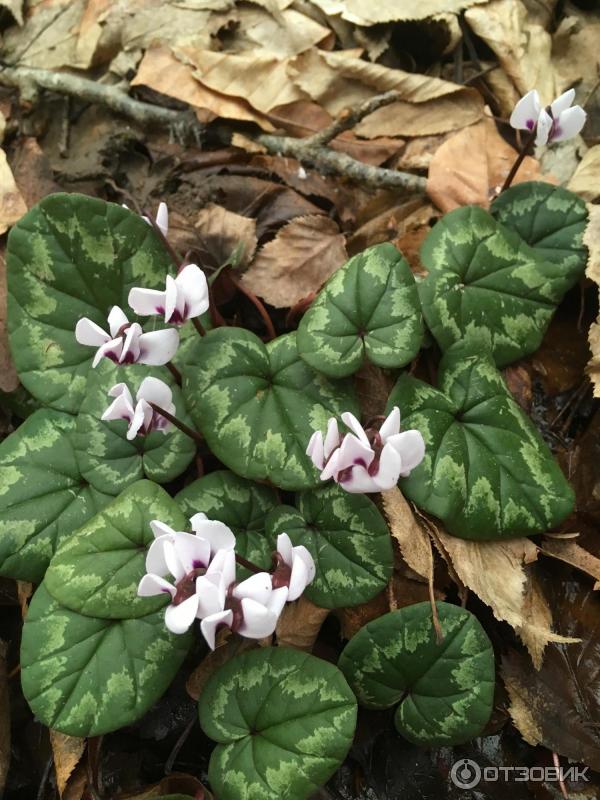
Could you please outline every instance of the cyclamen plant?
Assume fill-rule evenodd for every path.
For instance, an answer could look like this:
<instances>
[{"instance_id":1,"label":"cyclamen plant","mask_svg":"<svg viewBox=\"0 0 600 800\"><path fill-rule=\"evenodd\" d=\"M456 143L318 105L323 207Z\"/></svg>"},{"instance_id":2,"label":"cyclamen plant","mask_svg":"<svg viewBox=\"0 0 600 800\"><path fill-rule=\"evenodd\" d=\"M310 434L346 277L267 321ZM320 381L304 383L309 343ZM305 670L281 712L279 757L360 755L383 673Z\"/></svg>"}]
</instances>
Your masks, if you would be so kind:
<instances>
[{"instance_id":1,"label":"cyclamen plant","mask_svg":"<svg viewBox=\"0 0 600 800\"><path fill-rule=\"evenodd\" d=\"M471 612L448 603L416 604L370 621L343 649L338 666L283 645L282 614L301 621L313 603L324 611L363 604L384 591L394 571L394 554L389 527L371 495L400 490L457 538L493 541L538 534L558 525L572 511L573 493L549 449L507 388L499 369L537 350L558 303L583 274L587 252L581 240L588 212L579 197L549 183L527 182L502 192L487 210L473 206L457 209L436 222L420 253L428 275L417 283L403 255L391 243L376 245L350 259L327 281L294 330L267 342L248 329L211 324L211 274L179 258L168 241L168 210L162 202L155 217L75 194L48 196L12 229L8 242L9 328L13 356L23 384L41 406L0 445L0 574L39 583L24 625L21 659L23 690L36 716L51 728L73 736L98 736L138 720L163 695L197 639L196 653L220 649L219 663L198 701L203 730L217 742L208 776L217 800L280 800L282 774L288 798L307 800L345 758L354 734L357 701L370 708L394 708L399 733L419 745L453 745L480 734L492 712L494 655L485 631ZM579 131L586 118L568 91L544 109L535 91L521 100L510 121L529 135L507 181L509 186L529 146L561 141ZM367 362L396 382L386 404L363 422L352 376ZM436 387L418 378L426 327L441 352ZM194 478L197 455L224 466ZM228 660L243 638L246 650Z\"/></svg>"}]
</instances>

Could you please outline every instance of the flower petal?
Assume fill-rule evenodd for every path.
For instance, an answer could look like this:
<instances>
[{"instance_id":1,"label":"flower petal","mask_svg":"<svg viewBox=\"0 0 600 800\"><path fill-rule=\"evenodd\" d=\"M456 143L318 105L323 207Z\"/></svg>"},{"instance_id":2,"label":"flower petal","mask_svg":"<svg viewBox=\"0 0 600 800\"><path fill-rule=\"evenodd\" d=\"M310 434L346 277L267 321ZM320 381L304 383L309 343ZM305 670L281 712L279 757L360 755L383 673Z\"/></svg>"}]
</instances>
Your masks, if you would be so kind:
<instances>
[{"instance_id":1,"label":"flower petal","mask_svg":"<svg viewBox=\"0 0 600 800\"><path fill-rule=\"evenodd\" d=\"M118 306L113 306L110 311L108 318L109 329L112 337L116 337L123 326L128 325L129 321L122 309Z\"/></svg>"},{"instance_id":2,"label":"flower petal","mask_svg":"<svg viewBox=\"0 0 600 800\"><path fill-rule=\"evenodd\" d=\"M170 604L165 611L165 623L167 627L172 633L179 634L183 634L188 630L195 620L198 607L198 596L195 594L177 605Z\"/></svg>"},{"instance_id":3,"label":"flower petal","mask_svg":"<svg viewBox=\"0 0 600 800\"><path fill-rule=\"evenodd\" d=\"M172 404L172 389L164 382L156 377L148 376L142 381L136 395L137 400L144 400L149 403L153 403L165 409Z\"/></svg>"},{"instance_id":4,"label":"flower petal","mask_svg":"<svg viewBox=\"0 0 600 800\"><path fill-rule=\"evenodd\" d=\"M268 610L275 614L278 618L289 598L289 592L288 587L281 587L273 591L267 605Z\"/></svg>"},{"instance_id":5,"label":"flower petal","mask_svg":"<svg viewBox=\"0 0 600 800\"><path fill-rule=\"evenodd\" d=\"M168 275L166 277L165 306L165 322L170 322L176 309L178 309L178 292L175 280L172 276Z\"/></svg>"},{"instance_id":6,"label":"flower petal","mask_svg":"<svg viewBox=\"0 0 600 800\"><path fill-rule=\"evenodd\" d=\"M532 131L536 124L542 108L538 92L534 89L523 96L517 103L510 117L510 125L514 128Z\"/></svg>"},{"instance_id":7,"label":"flower petal","mask_svg":"<svg viewBox=\"0 0 600 800\"><path fill-rule=\"evenodd\" d=\"M164 557L168 570L175 580L176 583L186 576L186 571L179 558L177 550L175 548L173 540L168 540L164 542Z\"/></svg>"},{"instance_id":8,"label":"flower petal","mask_svg":"<svg viewBox=\"0 0 600 800\"><path fill-rule=\"evenodd\" d=\"M291 567L293 565L294 549L290 538L287 533L280 533L277 538L277 546L276 544L277 551L287 565Z\"/></svg>"},{"instance_id":9,"label":"flower petal","mask_svg":"<svg viewBox=\"0 0 600 800\"><path fill-rule=\"evenodd\" d=\"M212 559L206 574L217 574L221 575L221 580L227 589L235 580L236 574L236 567L235 554L233 550L224 550L218 550Z\"/></svg>"},{"instance_id":10,"label":"flower petal","mask_svg":"<svg viewBox=\"0 0 600 800\"><path fill-rule=\"evenodd\" d=\"M310 438L306 451L306 455L310 458L315 467L322 470L325 464L323 437L321 431L315 431Z\"/></svg>"},{"instance_id":11,"label":"flower petal","mask_svg":"<svg viewBox=\"0 0 600 800\"><path fill-rule=\"evenodd\" d=\"M126 437L129 441L133 440L140 432L144 433L148 432L153 415L153 409L144 401L138 401L135 407L134 414L129 426Z\"/></svg>"},{"instance_id":12,"label":"flower petal","mask_svg":"<svg viewBox=\"0 0 600 800\"><path fill-rule=\"evenodd\" d=\"M547 144L550 133L552 129L553 123L552 119L545 109L540 112L538 119L535 142L536 146L539 146Z\"/></svg>"},{"instance_id":13,"label":"flower petal","mask_svg":"<svg viewBox=\"0 0 600 800\"><path fill-rule=\"evenodd\" d=\"M139 596L143 597L159 595L163 593L169 594L172 598L175 594L175 589L173 585L160 576L155 574L145 574L142 578L139 584L137 592Z\"/></svg>"},{"instance_id":14,"label":"flower petal","mask_svg":"<svg viewBox=\"0 0 600 800\"><path fill-rule=\"evenodd\" d=\"M157 226L165 238L167 237L169 228L169 217L167 204L162 201L159 204L155 220Z\"/></svg>"},{"instance_id":15,"label":"flower petal","mask_svg":"<svg viewBox=\"0 0 600 800\"><path fill-rule=\"evenodd\" d=\"M562 112L556 122L552 136L552 141L563 141L577 135L584 127L587 117L586 112L579 106L575 106Z\"/></svg>"},{"instance_id":16,"label":"flower petal","mask_svg":"<svg viewBox=\"0 0 600 800\"><path fill-rule=\"evenodd\" d=\"M198 605L197 616L201 619L224 610L226 594L225 588L219 580L219 576L215 575L205 575L197 578L196 583L196 592L198 596Z\"/></svg>"},{"instance_id":17,"label":"flower petal","mask_svg":"<svg viewBox=\"0 0 600 800\"><path fill-rule=\"evenodd\" d=\"M192 528L196 534L209 542L211 548L211 552L215 553L219 550L233 550L236 543L236 537L229 527L223 523L217 520L209 520L202 514L196 514L191 517L190 522Z\"/></svg>"},{"instance_id":18,"label":"flower petal","mask_svg":"<svg viewBox=\"0 0 600 800\"><path fill-rule=\"evenodd\" d=\"M195 569L208 567L210 559L210 544L204 539L190 533L182 532L176 532L173 541L173 545L176 551L179 562L184 570L184 575Z\"/></svg>"},{"instance_id":19,"label":"flower petal","mask_svg":"<svg viewBox=\"0 0 600 800\"><path fill-rule=\"evenodd\" d=\"M233 613L230 609L204 618L201 622L201 631L205 639L211 650L215 650L215 643L216 633L219 627L223 626L230 627L233 621Z\"/></svg>"},{"instance_id":20,"label":"flower petal","mask_svg":"<svg viewBox=\"0 0 600 800\"><path fill-rule=\"evenodd\" d=\"M337 421L336 419L332 417L328 421L327 430L324 443L324 458L328 459L333 451L340 445L341 441Z\"/></svg>"},{"instance_id":21,"label":"flower petal","mask_svg":"<svg viewBox=\"0 0 600 800\"><path fill-rule=\"evenodd\" d=\"M400 430L400 412L399 407L395 406L380 427L380 435L383 442L385 443L388 437L398 434Z\"/></svg>"},{"instance_id":22,"label":"flower petal","mask_svg":"<svg viewBox=\"0 0 600 800\"><path fill-rule=\"evenodd\" d=\"M130 291L128 297L128 304L137 315L142 316L146 316L165 313L165 292L150 289L134 287Z\"/></svg>"},{"instance_id":23,"label":"flower petal","mask_svg":"<svg viewBox=\"0 0 600 800\"><path fill-rule=\"evenodd\" d=\"M83 345L99 347L110 339L110 336L99 326L91 320L87 318L82 318L77 323L75 330L75 337L78 343Z\"/></svg>"},{"instance_id":24,"label":"flower petal","mask_svg":"<svg viewBox=\"0 0 600 800\"><path fill-rule=\"evenodd\" d=\"M142 330L141 326L137 323L132 323L126 330L124 335L122 351L119 357L119 363L126 364L137 363L140 353L140 345L139 341L141 336Z\"/></svg>"},{"instance_id":25,"label":"flower petal","mask_svg":"<svg viewBox=\"0 0 600 800\"><path fill-rule=\"evenodd\" d=\"M366 444L351 434L345 436L339 451L338 471L354 465L361 465L368 468L375 456L374 452L368 443Z\"/></svg>"},{"instance_id":26,"label":"flower petal","mask_svg":"<svg viewBox=\"0 0 600 800\"><path fill-rule=\"evenodd\" d=\"M324 481L332 478L336 479L339 471L338 465L340 460L340 450L339 448L332 453L320 475L320 480Z\"/></svg>"},{"instance_id":27,"label":"flower petal","mask_svg":"<svg viewBox=\"0 0 600 800\"><path fill-rule=\"evenodd\" d=\"M350 412L344 412L341 416L343 421L346 425L355 435L361 442L367 446L369 446L368 438L363 428L357 418Z\"/></svg>"},{"instance_id":28,"label":"flower petal","mask_svg":"<svg viewBox=\"0 0 600 800\"><path fill-rule=\"evenodd\" d=\"M157 537L151 544L146 555L145 566L147 572L162 576L168 574L169 570L164 555L164 546L166 541L172 541L172 534L165 534Z\"/></svg>"},{"instance_id":29,"label":"flower petal","mask_svg":"<svg viewBox=\"0 0 600 800\"><path fill-rule=\"evenodd\" d=\"M552 115L556 120L561 113L570 108L575 98L575 89L571 88L563 93L550 104Z\"/></svg>"},{"instance_id":30,"label":"flower petal","mask_svg":"<svg viewBox=\"0 0 600 800\"><path fill-rule=\"evenodd\" d=\"M278 620L279 614L269 610L263 605L250 598L246 598L241 601L243 616L243 621L239 628L239 633L248 638L261 639L274 633Z\"/></svg>"},{"instance_id":31,"label":"flower petal","mask_svg":"<svg viewBox=\"0 0 600 800\"><path fill-rule=\"evenodd\" d=\"M119 359L122 351L123 341L121 337L107 341L99 347L92 362L92 367L96 367L103 357L107 357L116 363Z\"/></svg>"},{"instance_id":32,"label":"flower petal","mask_svg":"<svg viewBox=\"0 0 600 800\"><path fill-rule=\"evenodd\" d=\"M299 598L305 589L308 582L308 568L306 563L300 558L295 558L292 569L288 589L288 601L293 601Z\"/></svg>"},{"instance_id":33,"label":"flower petal","mask_svg":"<svg viewBox=\"0 0 600 800\"><path fill-rule=\"evenodd\" d=\"M151 529L156 539L165 535L174 536L175 530L165 523L158 520L151 520L150 525Z\"/></svg>"},{"instance_id":34,"label":"flower petal","mask_svg":"<svg viewBox=\"0 0 600 800\"><path fill-rule=\"evenodd\" d=\"M399 452L402 461L400 474L404 477L408 476L411 470L418 466L424 458L425 452L425 443L422 434L417 430L412 429L402 432L389 439L387 444L390 445Z\"/></svg>"},{"instance_id":35,"label":"flower petal","mask_svg":"<svg viewBox=\"0 0 600 800\"><path fill-rule=\"evenodd\" d=\"M233 596L239 599L246 598L250 598L258 603L265 604L267 603L273 590L271 576L267 571L251 575L251 576L237 585L233 591Z\"/></svg>"},{"instance_id":36,"label":"flower petal","mask_svg":"<svg viewBox=\"0 0 600 800\"><path fill-rule=\"evenodd\" d=\"M187 264L180 272L175 280L178 287L182 293L185 299L186 311L185 317L188 319L199 316L207 311L209 307L209 296L207 279L203 271L195 264Z\"/></svg>"},{"instance_id":37,"label":"flower petal","mask_svg":"<svg viewBox=\"0 0 600 800\"><path fill-rule=\"evenodd\" d=\"M134 416L134 410L131 399L131 394L125 384L119 384L110 390L109 394L120 386L124 387L123 391L119 394L115 396L115 399L104 412L101 417L102 421L113 420L125 420L131 423Z\"/></svg>"},{"instance_id":38,"label":"flower petal","mask_svg":"<svg viewBox=\"0 0 600 800\"><path fill-rule=\"evenodd\" d=\"M138 360L139 363L150 365L163 365L172 359L176 352L179 344L179 335L176 329L164 329L156 331L142 334L139 339L140 353Z\"/></svg>"},{"instance_id":39,"label":"flower petal","mask_svg":"<svg viewBox=\"0 0 600 800\"><path fill-rule=\"evenodd\" d=\"M378 471L372 476L375 483L380 490L384 491L393 488L397 483L402 466L402 459L400 453L390 444L386 444L381 452Z\"/></svg>"},{"instance_id":40,"label":"flower petal","mask_svg":"<svg viewBox=\"0 0 600 800\"><path fill-rule=\"evenodd\" d=\"M355 466L351 471L348 477L342 481L338 481L339 485L346 491L350 493L368 493L380 491L379 487L363 466Z\"/></svg>"}]
</instances>

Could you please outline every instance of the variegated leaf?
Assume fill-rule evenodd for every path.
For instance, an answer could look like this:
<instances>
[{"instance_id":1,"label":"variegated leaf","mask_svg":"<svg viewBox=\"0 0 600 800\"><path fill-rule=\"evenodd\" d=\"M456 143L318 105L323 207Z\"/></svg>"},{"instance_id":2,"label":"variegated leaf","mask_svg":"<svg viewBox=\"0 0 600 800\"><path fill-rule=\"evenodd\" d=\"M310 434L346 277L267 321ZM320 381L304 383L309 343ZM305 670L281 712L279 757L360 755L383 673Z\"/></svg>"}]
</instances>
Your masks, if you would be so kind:
<instances>
[{"instance_id":1,"label":"variegated leaf","mask_svg":"<svg viewBox=\"0 0 600 800\"><path fill-rule=\"evenodd\" d=\"M225 470L217 470L189 484L175 498L187 518L198 512L204 512L209 519L218 520L227 525L236 536L236 552L265 569L269 569L271 565L272 545L265 532L265 521L268 513L278 505L278 494L273 488L249 481ZM238 565L238 574L241 578L250 576L248 571Z\"/></svg>"},{"instance_id":2,"label":"variegated leaf","mask_svg":"<svg viewBox=\"0 0 600 800\"><path fill-rule=\"evenodd\" d=\"M325 430L328 418L347 410L358 413L354 389L349 381L332 382L303 362L298 355L294 333L282 336L266 345L252 332L238 328L220 328L210 332L200 340L184 371L183 392L191 415L213 453L229 468L243 477L255 480L267 480L284 489L302 489L317 485L319 479L318 472L304 452L314 429Z\"/></svg>"},{"instance_id":3,"label":"variegated leaf","mask_svg":"<svg viewBox=\"0 0 600 800\"><path fill-rule=\"evenodd\" d=\"M432 606L426 602L411 605L385 615L367 624L349 642L340 656L339 665L357 696L360 704L369 708L382 709L398 705L395 714L396 727L403 736L415 744L428 747L447 746L459 744L479 735L491 716L495 681L494 657L491 643L476 617L466 610L443 602L436 603L443 640L438 642L432 619Z\"/></svg>"},{"instance_id":4,"label":"variegated leaf","mask_svg":"<svg viewBox=\"0 0 600 800\"><path fill-rule=\"evenodd\" d=\"M72 533L113 499L89 485L81 475L74 447L75 419L70 415L48 409L37 410L13 433L0 444L0 574L22 580L37 582L41 581L55 549L70 537Z\"/></svg>"},{"instance_id":5,"label":"variegated leaf","mask_svg":"<svg viewBox=\"0 0 600 800\"><path fill-rule=\"evenodd\" d=\"M359 369L365 358L381 367L402 367L416 356L423 338L423 323L417 289L410 267L396 247L388 242L370 248L352 258L332 276L302 319L297 332L298 351L303 359L313 368L331 377L338 378L350 375Z\"/></svg>"},{"instance_id":6,"label":"variegated leaf","mask_svg":"<svg viewBox=\"0 0 600 800\"><path fill-rule=\"evenodd\" d=\"M365 495L348 493L333 483L298 495L297 507L281 506L273 510L267 517L267 531L274 548L278 533L288 533L294 545L305 545L313 557L316 567L316 578L305 590L306 596L317 605L327 609L357 605L368 601L385 587L391 575L393 566L393 551L388 527L374 503Z\"/></svg>"},{"instance_id":7,"label":"variegated leaf","mask_svg":"<svg viewBox=\"0 0 600 800\"><path fill-rule=\"evenodd\" d=\"M84 737L101 735L133 723L155 703L169 686L187 653L192 641L192 634L178 635L169 633L164 624L164 612L160 610L139 618L120 620L103 619L79 614L64 607L54 600L43 582L33 597L23 629L21 652L21 676L24 695L37 719L45 725L68 735Z\"/></svg>"},{"instance_id":8,"label":"variegated leaf","mask_svg":"<svg viewBox=\"0 0 600 800\"><path fill-rule=\"evenodd\" d=\"M186 410L182 393L166 368L153 368L142 365L117 366L106 360L89 374L86 391L77 419L74 441L82 474L89 483L100 491L116 495L132 483L145 477L160 483L169 482L182 473L194 458L196 446L192 439L173 425L168 432L155 431L147 436L137 436L133 441L126 438L128 426L125 420L104 421L100 418L113 399L108 394L108 390L117 383L124 382L129 386L135 404L135 395L144 377L151 376L158 378L171 386L177 417L193 429L193 424Z\"/></svg>"},{"instance_id":9,"label":"variegated leaf","mask_svg":"<svg viewBox=\"0 0 600 800\"><path fill-rule=\"evenodd\" d=\"M574 499L573 492L541 436L509 392L487 349L468 342L456 344L446 352L440 364L437 389L408 375L400 377L388 400L388 410L397 405L401 409L404 427L420 429L426 444L425 458L409 477L398 481L403 493L419 507L443 520L449 533L462 538L489 540L538 534L556 526L572 511Z\"/></svg>"},{"instance_id":10,"label":"variegated leaf","mask_svg":"<svg viewBox=\"0 0 600 800\"><path fill-rule=\"evenodd\" d=\"M491 212L497 220L515 231L544 259L558 263L571 274L574 281L582 276L587 260L587 249L583 243L583 235L588 219L588 214L585 202L575 194L559 186L543 182L525 182L509 188L498 196L491 205Z\"/></svg>"},{"instance_id":11,"label":"variegated leaf","mask_svg":"<svg viewBox=\"0 0 600 800\"><path fill-rule=\"evenodd\" d=\"M8 323L12 353L21 381L34 397L53 408L76 413L83 398L94 349L76 343L74 332L77 321L85 315L105 329L108 312L114 304L126 309L129 290L136 285L163 289L166 275L173 267L166 250L151 226L134 213L118 205L84 195L59 193L48 196L30 210L11 230L8 241L7 258L9 299L8 308Z\"/></svg>"},{"instance_id":12,"label":"variegated leaf","mask_svg":"<svg viewBox=\"0 0 600 800\"><path fill-rule=\"evenodd\" d=\"M426 323L443 351L455 342L469 338L478 343L486 343L492 350L497 366L504 366L536 350L540 344L557 304L582 272L578 265L568 265L544 259L515 232L498 222L484 210L475 206L466 206L446 214L433 228L422 247L421 259L429 274L418 287Z\"/></svg>"},{"instance_id":13,"label":"variegated leaf","mask_svg":"<svg viewBox=\"0 0 600 800\"><path fill-rule=\"evenodd\" d=\"M209 680L200 697L200 721L204 732L218 743L211 756L209 767L210 784L219 800L307 800L331 775L343 760L352 742L356 721L356 700L341 672L332 664L296 650L270 647L240 654L222 666Z\"/></svg>"},{"instance_id":14,"label":"variegated leaf","mask_svg":"<svg viewBox=\"0 0 600 800\"><path fill-rule=\"evenodd\" d=\"M166 604L170 596L137 597L137 586L145 572L145 558L148 547L155 538L149 525L152 520L160 520L176 530L187 530L190 526L176 503L160 486L149 481L139 481L128 488L100 513L89 521L57 550L46 573L45 586L53 598L68 609L90 616L108 619L125 619L144 616Z\"/></svg>"}]
</instances>

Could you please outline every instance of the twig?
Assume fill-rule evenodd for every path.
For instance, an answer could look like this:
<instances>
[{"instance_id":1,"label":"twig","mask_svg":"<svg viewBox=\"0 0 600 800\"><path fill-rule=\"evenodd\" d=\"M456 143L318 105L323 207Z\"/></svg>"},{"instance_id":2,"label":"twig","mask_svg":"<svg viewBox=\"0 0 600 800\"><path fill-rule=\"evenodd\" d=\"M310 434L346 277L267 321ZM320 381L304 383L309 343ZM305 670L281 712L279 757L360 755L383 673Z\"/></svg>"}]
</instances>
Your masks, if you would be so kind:
<instances>
[{"instance_id":1,"label":"twig","mask_svg":"<svg viewBox=\"0 0 600 800\"><path fill-rule=\"evenodd\" d=\"M553 752L552 754L554 766L558 771L558 781L562 796L563 796L564 800L569 800L569 795L563 778L561 774L561 768L560 763L559 756L557 752Z\"/></svg>"},{"instance_id":2,"label":"twig","mask_svg":"<svg viewBox=\"0 0 600 800\"><path fill-rule=\"evenodd\" d=\"M259 133L251 137L270 153L292 157L301 163L325 173L343 176L366 186L424 193L426 189L426 178L409 173L377 167L358 161L347 154L333 150L321 143L342 131L348 129L360 119L377 108L396 99L391 91L371 99L354 111L349 112L323 131L305 139ZM25 93L36 87L71 96L90 103L103 105L143 126L155 125L169 128L181 138L191 136L199 142L205 129L197 119L192 109L181 112L133 99L117 87L103 84L68 73L25 67L5 67L0 70L0 85L16 87ZM222 125L224 130L232 130L231 122Z\"/></svg>"},{"instance_id":3,"label":"twig","mask_svg":"<svg viewBox=\"0 0 600 800\"><path fill-rule=\"evenodd\" d=\"M268 334L269 340L274 340L277 336L273 323L264 305L258 297L247 287L240 282L232 275L230 270L228 274L229 279L237 289L245 295L256 308L264 323Z\"/></svg>"}]
</instances>

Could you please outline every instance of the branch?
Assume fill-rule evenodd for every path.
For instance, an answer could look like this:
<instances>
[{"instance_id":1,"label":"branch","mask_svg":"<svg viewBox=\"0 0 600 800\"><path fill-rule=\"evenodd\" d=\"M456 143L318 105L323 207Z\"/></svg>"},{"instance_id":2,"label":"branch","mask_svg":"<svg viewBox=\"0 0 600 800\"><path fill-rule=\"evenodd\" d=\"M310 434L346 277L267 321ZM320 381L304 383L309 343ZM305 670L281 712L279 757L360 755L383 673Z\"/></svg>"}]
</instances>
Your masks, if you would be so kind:
<instances>
[{"instance_id":1,"label":"branch","mask_svg":"<svg viewBox=\"0 0 600 800\"><path fill-rule=\"evenodd\" d=\"M377 109L399 99L398 92L391 91L372 98L354 110L348 111L322 131L304 139L260 133L250 136L270 153L292 157L301 163L325 173L342 176L367 186L424 193L426 188L426 179L412 174L368 165L344 153L333 150L325 145L340 133L351 128L363 118ZM197 119L191 108L186 111L178 111L133 99L116 86L107 85L68 73L24 67L5 67L0 69L0 85L16 87L24 94L40 88L77 98L84 101L105 106L142 126L155 125L169 128L181 139L191 136L199 142L205 128ZM231 128L230 121L225 128Z\"/></svg>"}]
</instances>

